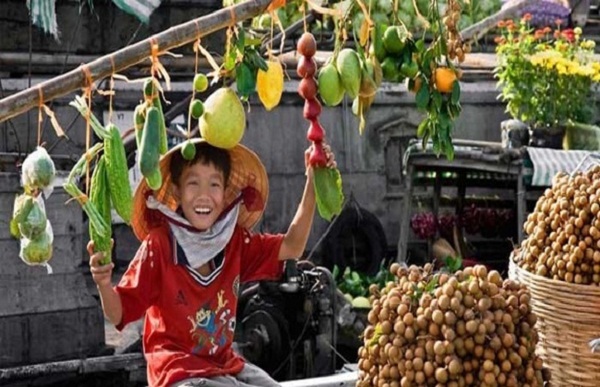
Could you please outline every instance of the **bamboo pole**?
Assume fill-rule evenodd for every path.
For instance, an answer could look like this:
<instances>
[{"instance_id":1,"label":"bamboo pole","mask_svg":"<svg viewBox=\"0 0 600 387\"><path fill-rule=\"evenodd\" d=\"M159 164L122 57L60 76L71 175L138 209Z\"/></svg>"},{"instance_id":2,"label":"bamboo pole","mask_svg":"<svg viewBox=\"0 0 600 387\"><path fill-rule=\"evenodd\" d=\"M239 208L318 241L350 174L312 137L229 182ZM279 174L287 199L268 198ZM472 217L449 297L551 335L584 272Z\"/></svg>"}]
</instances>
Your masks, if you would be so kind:
<instances>
[{"instance_id":1,"label":"bamboo pole","mask_svg":"<svg viewBox=\"0 0 600 387\"><path fill-rule=\"evenodd\" d=\"M40 105L40 97L45 102L67 94L73 91L87 86L88 76L94 82L138 63L150 56L152 51L152 44L157 44L160 52L167 51L195 41L199 38L238 22L258 15L268 6L271 0L249 0L242 3L216 11L210 14L173 27L137 43L101 57L59 76L17 93L0 100L0 123Z\"/></svg>"}]
</instances>

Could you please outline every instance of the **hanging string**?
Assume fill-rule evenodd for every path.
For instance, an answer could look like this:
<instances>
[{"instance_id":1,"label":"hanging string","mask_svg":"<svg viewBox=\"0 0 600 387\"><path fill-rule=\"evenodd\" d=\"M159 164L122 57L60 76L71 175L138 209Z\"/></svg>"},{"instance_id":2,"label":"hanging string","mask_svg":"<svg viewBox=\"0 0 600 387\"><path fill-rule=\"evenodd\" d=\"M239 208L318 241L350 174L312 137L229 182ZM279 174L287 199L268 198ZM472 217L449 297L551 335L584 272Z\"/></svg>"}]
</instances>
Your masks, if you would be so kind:
<instances>
[{"instance_id":1,"label":"hanging string","mask_svg":"<svg viewBox=\"0 0 600 387\"><path fill-rule=\"evenodd\" d=\"M275 21L273 16L276 12L272 10L270 12L271 16L270 37L269 41L268 54L268 58L272 60L273 52L273 43L274 35ZM281 51L280 54L281 56Z\"/></svg>"},{"instance_id":2,"label":"hanging string","mask_svg":"<svg viewBox=\"0 0 600 387\"><path fill-rule=\"evenodd\" d=\"M63 137L68 138L65 132L62 128L57 119L54 113L44 102L43 91L41 86L38 86L38 120L37 141L37 145L40 146L43 132L43 128L42 124L43 120L43 111L50 119L51 124L55 131L58 137Z\"/></svg>"},{"instance_id":3,"label":"hanging string","mask_svg":"<svg viewBox=\"0 0 600 387\"><path fill-rule=\"evenodd\" d=\"M89 153L91 138L91 120L92 98L93 79L91 75L90 70L86 64L81 65L81 69L84 75L85 81L84 93L84 97L87 101L86 120L86 127L85 131L86 135L86 170L85 193L87 195L89 195L90 170L90 157Z\"/></svg>"},{"instance_id":4,"label":"hanging string","mask_svg":"<svg viewBox=\"0 0 600 387\"><path fill-rule=\"evenodd\" d=\"M199 39L200 39L200 28L198 23L198 19L196 19L198 18L194 19L194 22L196 30L196 38Z\"/></svg>"},{"instance_id":5,"label":"hanging string","mask_svg":"<svg viewBox=\"0 0 600 387\"><path fill-rule=\"evenodd\" d=\"M308 32L308 29L306 17L306 4L304 3L302 3L301 6L303 18L303 25L304 33Z\"/></svg>"},{"instance_id":6,"label":"hanging string","mask_svg":"<svg viewBox=\"0 0 600 387\"><path fill-rule=\"evenodd\" d=\"M198 74L198 63L200 47L201 47L200 39L198 39L194 45L193 48L194 53L195 51L195 61L194 74ZM191 137L191 109L188 109L187 135L187 138L190 139ZM192 85L192 95L190 104L194 103L196 90L194 85Z\"/></svg>"},{"instance_id":7,"label":"hanging string","mask_svg":"<svg viewBox=\"0 0 600 387\"><path fill-rule=\"evenodd\" d=\"M230 14L231 17L230 24L232 26L236 24L237 24L237 15L236 17L234 6L230 6L228 7Z\"/></svg>"},{"instance_id":8,"label":"hanging string","mask_svg":"<svg viewBox=\"0 0 600 387\"><path fill-rule=\"evenodd\" d=\"M111 54L109 58L110 59L111 67L111 75L109 83L109 105L108 122L112 122L113 106L114 83L114 75L116 71L115 70L114 58L112 54Z\"/></svg>"},{"instance_id":9,"label":"hanging string","mask_svg":"<svg viewBox=\"0 0 600 387\"><path fill-rule=\"evenodd\" d=\"M40 146L41 142L42 123L43 119L43 113L42 115L44 103L43 91L41 86L38 86L38 99L39 97L38 106L38 118L37 139L37 146Z\"/></svg>"},{"instance_id":10,"label":"hanging string","mask_svg":"<svg viewBox=\"0 0 600 387\"><path fill-rule=\"evenodd\" d=\"M153 78L164 78L167 90L171 90L170 77L168 73L158 58L161 54L159 48L159 45L155 37L150 38L151 50L151 74ZM180 57L182 56L166 51L162 54L168 54L174 57ZM158 82L156 82L160 93L164 95L163 91Z\"/></svg>"}]
</instances>

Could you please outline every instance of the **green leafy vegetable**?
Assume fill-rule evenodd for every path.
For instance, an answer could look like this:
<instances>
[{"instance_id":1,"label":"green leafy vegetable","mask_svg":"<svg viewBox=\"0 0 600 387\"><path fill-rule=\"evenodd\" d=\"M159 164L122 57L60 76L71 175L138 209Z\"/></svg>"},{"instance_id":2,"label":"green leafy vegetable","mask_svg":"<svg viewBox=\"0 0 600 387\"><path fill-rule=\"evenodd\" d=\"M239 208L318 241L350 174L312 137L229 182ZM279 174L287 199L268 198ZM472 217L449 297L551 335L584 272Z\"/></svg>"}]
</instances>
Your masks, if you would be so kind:
<instances>
[{"instance_id":1,"label":"green leafy vegetable","mask_svg":"<svg viewBox=\"0 0 600 387\"><path fill-rule=\"evenodd\" d=\"M330 168L316 168L314 171L314 182L317 205L320 216L329 222L333 217L341 212L344 199L342 188L342 179L338 170Z\"/></svg>"}]
</instances>

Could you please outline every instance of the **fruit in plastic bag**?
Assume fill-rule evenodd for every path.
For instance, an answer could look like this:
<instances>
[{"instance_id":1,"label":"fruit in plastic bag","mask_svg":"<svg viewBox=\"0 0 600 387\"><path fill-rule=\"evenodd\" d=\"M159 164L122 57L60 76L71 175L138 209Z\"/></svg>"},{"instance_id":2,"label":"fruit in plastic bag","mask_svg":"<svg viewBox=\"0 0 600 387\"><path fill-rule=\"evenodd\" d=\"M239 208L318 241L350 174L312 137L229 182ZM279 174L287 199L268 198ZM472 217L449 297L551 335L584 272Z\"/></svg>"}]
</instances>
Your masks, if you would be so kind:
<instances>
[{"instance_id":1,"label":"fruit in plastic bag","mask_svg":"<svg viewBox=\"0 0 600 387\"><path fill-rule=\"evenodd\" d=\"M27 217L33 207L34 199L32 196L26 194L16 195L13 210L13 220L19 223L24 221Z\"/></svg>"},{"instance_id":2,"label":"fruit in plastic bag","mask_svg":"<svg viewBox=\"0 0 600 387\"><path fill-rule=\"evenodd\" d=\"M44 203L40 196L38 198L32 201L32 206L27 216L23 221L18 223L19 227L19 230L23 237L30 239L34 239L38 236L43 233L46 228L47 220Z\"/></svg>"},{"instance_id":3,"label":"fruit in plastic bag","mask_svg":"<svg viewBox=\"0 0 600 387\"><path fill-rule=\"evenodd\" d=\"M44 232L34 239L22 238L21 243L20 257L27 265L45 265L51 259L53 251L53 234L51 226L49 222L47 222L47 226Z\"/></svg>"},{"instance_id":4,"label":"fruit in plastic bag","mask_svg":"<svg viewBox=\"0 0 600 387\"><path fill-rule=\"evenodd\" d=\"M39 189L43 189L50 186L55 176L55 166L50 156L44 148L38 146L35 151L29 154L24 161L22 165L22 183L28 193Z\"/></svg>"}]
</instances>

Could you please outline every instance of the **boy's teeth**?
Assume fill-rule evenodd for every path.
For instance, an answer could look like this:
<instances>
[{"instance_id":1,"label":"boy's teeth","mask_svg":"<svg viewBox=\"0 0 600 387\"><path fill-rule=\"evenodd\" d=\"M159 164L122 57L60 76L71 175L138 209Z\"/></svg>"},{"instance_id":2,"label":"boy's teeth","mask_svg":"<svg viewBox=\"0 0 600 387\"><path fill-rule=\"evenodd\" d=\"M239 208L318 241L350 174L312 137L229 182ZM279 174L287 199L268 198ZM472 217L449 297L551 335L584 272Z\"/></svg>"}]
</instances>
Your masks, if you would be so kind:
<instances>
[{"instance_id":1,"label":"boy's teeth","mask_svg":"<svg viewBox=\"0 0 600 387\"><path fill-rule=\"evenodd\" d=\"M207 214L211 212L210 208L197 207L194 209L196 213L203 214Z\"/></svg>"}]
</instances>

